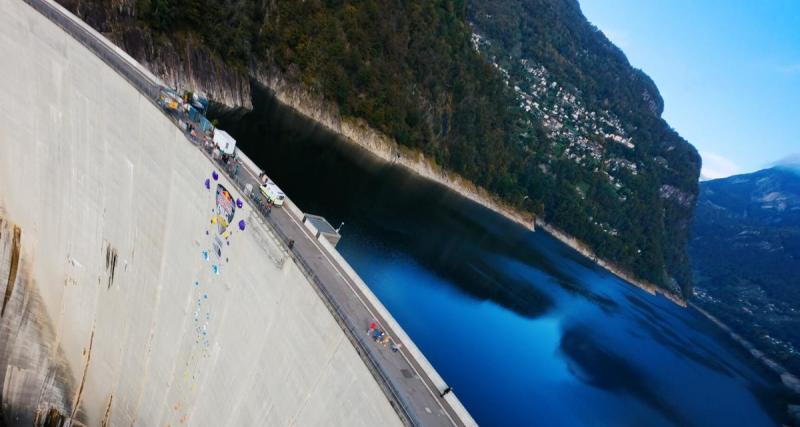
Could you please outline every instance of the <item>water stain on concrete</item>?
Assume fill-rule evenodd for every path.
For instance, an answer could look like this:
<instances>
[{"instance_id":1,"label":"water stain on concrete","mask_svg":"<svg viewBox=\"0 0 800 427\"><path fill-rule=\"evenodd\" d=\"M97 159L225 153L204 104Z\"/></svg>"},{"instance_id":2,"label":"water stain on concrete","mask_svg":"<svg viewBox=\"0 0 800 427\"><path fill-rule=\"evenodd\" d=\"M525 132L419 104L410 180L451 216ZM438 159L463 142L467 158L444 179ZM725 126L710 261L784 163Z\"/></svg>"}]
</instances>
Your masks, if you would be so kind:
<instances>
[{"instance_id":1,"label":"water stain on concrete","mask_svg":"<svg viewBox=\"0 0 800 427\"><path fill-rule=\"evenodd\" d=\"M82 375L80 384L78 388L71 415L71 418L74 418L79 408L80 403L85 384L85 382L88 371L90 365L93 345L94 335L94 327L93 325L90 338L86 361L84 365L83 373Z\"/></svg>"},{"instance_id":2,"label":"water stain on concrete","mask_svg":"<svg viewBox=\"0 0 800 427\"><path fill-rule=\"evenodd\" d=\"M13 237L8 277L7 283L4 296L2 308L0 311L0 317L4 317L7 304L12 295L18 272L19 265L21 237L21 230L16 224L13 228Z\"/></svg>"},{"instance_id":3,"label":"water stain on concrete","mask_svg":"<svg viewBox=\"0 0 800 427\"><path fill-rule=\"evenodd\" d=\"M113 284L117 262L118 256L117 250L109 244L107 244L106 249L105 258L106 270L108 274L108 280L107 289L110 289Z\"/></svg>"},{"instance_id":4,"label":"water stain on concrete","mask_svg":"<svg viewBox=\"0 0 800 427\"><path fill-rule=\"evenodd\" d=\"M110 421L112 404L113 400L113 394L109 396L109 400L107 406L104 416L101 422L101 427L106 427L110 425L109 423Z\"/></svg>"},{"instance_id":5,"label":"water stain on concrete","mask_svg":"<svg viewBox=\"0 0 800 427\"><path fill-rule=\"evenodd\" d=\"M35 419L34 420L34 426L49 427L60 427L68 425L68 418L57 409L55 408L50 408L45 410L37 410Z\"/></svg>"},{"instance_id":6,"label":"water stain on concrete","mask_svg":"<svg viewBox=\"0 0 800 427\"><path fill-rule=\"evenodd\" d=\"M57 344L55 330L31 273L32 269L21 248L21 230L16 226L0 219L0 277L7 277L3 303L3 315L0 319L0 425L60 426L64 425L79 426L86 424L81 410L75 411L70 390L74 390L72 372L69 367L62 349Z\"/></svg>"}]
</instances>

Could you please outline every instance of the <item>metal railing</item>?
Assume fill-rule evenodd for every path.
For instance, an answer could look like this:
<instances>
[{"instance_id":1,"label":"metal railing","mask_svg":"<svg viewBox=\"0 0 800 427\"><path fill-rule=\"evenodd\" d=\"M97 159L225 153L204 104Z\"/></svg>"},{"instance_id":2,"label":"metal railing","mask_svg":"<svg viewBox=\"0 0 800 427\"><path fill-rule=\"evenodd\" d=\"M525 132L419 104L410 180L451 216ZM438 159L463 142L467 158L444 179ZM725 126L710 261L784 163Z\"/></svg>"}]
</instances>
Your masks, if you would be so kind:
<instances>
[{"instance_id":1,"label":"metal railing","mask_svg":"<svg viewBox=\"0 0 800 427\"><path fill-rule=\"evenodd\" d=\"M212 154L213 147L206 136L192 133L190 129L180 126L180 120L189 121L182 112L168 112L164 108L160 108L183 132L187 139L204 153L252 203L263 220L269 227L291 258L311 283L323 302L334 315L333 316L381 386L390 402L406 425L421 425L421 421L416 417L403 396L361 336L362 328L354 325L308 263L290 242L292 241L270 215L270 211L262 203L259 196L246 190L246 184L237 172L242 166L236 158L226 162ZM156 105L163 89L160 82L141 70L127 58L115 50L109 43L62 12L57 6L46 0L23 0L82 44L128 81L141 93Z\"/></svg>"},{"instance_id":2,"label":"metal railing","mask_svg":"<svg viewBox=\"0 0 800 427\"><path fill-rule=\"evenodd\" d=\"M310 265L294 246L293 241L283 230L271 215L271 206L265 205L263 197L253 190L248 191L246 187L247 183L239 176L238 171L244 167L236 157L231 157L226 161L221 157L215 156L213 143L206 137L180 125L180 121L188 121L187 115L179 110L168 111L162 107L163 112L182 130L188 141L197 147L237 188L251 203L262 220L278 238L278 242L299 268L302 274L312 283L313 287L333 316L368 368L384 391L390 403L406 425L421 426L422 422L415 417L407 402L397 388L365 342L361 338L361 328L353 324Z\"/></svg>"},{"instance_id":3,"label":"metal railing","mask_svg":"<svg viewBox=\"0 0 800 427\"><path fill-rule=\"evenodd\" d=\"M63 14L57 7L45 0L23 0L29 5L60 27L78 41L85 46L127 80L143 94L152 99L156 99L161 86L149 76L132 64L117 52L103 39L85 28L69 16Z\"/></svg>"},{"instance_id":4,"label":"metal railing","mask_svg":"<svg viewBox=\"0 0 800 427\"><path fill-rule=\"evenodd\" d=\"M246 190L246 183L235 173L231 173L231 167L220 159L214 157L209 150L200 145L201 150L211 161L219 166L221 171L244 195L250 199L262 219L271 229L278 238L280 243L307 279L314 285L313 287L323 302L333 314L335 319L363 360L367 362L367 366L376 378L389 398L390 403L406 425L422 426L422 422L415 417L408 404L373 354L367 344L360 339L362 329L353 324L330 293L314 270L294 246L293 241L282 229L272 217L270 208L264 205L263 201L258 194ZM238 160L233 160L239 167ZM188 133L184 133L189 137Z\"/></svg>"}]
</instances>

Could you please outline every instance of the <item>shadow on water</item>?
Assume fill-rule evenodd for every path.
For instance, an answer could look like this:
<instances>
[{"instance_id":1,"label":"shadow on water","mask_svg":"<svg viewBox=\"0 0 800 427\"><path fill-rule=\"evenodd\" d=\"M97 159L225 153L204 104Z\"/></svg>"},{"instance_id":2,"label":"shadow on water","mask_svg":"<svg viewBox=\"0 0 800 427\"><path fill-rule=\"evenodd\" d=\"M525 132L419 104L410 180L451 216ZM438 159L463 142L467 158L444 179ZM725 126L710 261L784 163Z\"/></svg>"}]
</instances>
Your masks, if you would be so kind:
<instances>
[{"instance_id":1,"label":"shadow on water","mask_svg":"<svg viewBox=\"0 0 800 427\"><path fill-rule=\"evenodd\" d=\"M461 291L479 300L491 300L525 317L536 317L546 312L553 304L550 296L539 291L524 280L507 276L485 261L485 253L493 253L513 257L525 253L525 262L539 265L547 262L537 251L519 250L529 232L519 226L500 219L486 209L461 197L439 185L416 177L403 168L377 161L369 154L343 141L326 129L278 103L271 93L254 83L253 111L226 110L214 104L209 115L237 139L237 145L253 160L269 172L270 176L305 211L324 215L335 227L344 221L343 239L347 239L348 224L358 227L361 232L375 234L410 254L416 261L459 286ZM566 283L571 280L553 267L547 271ZM498 240L497 235L509 236L508 240Z\"/></svg>"},{"instance_id":2,"label":"shadow on water","mask_svg":"<svg viewBox=\"0 0 800 427\"><path fill-rule=\"evenodd\" d=\"M629 396L658 413L662 419L683 426L702 419L707 425L725 425L741 414L750 415L751 425L768 425L759 410L750 406L750 397L737 394L748 388L773 420L785 419L785 396L766 380L768 374L745 367L747 355L737 354L710 322L689 311L684 311L632 289L620 287L589 260L544 233L533 233L434 183L416 177L403 168L380 161L277 102L270 92L253 82L253 111L228 110L214 104L209 115L237 139L239 147L268 173L304 211L323 215L336 227L344 220L340 249L364 263L407 267L403 263L386 262L391 257L410 257L428 273L440 276L442 283L477 301L489 301L519 316L487 310L481 314L495 317L470 319L471 329L444 336L449 340L462 332L470 339L445 341L462 349L456 361L427 325L439 325L437 316L447 307L455 318L464 313L460 298L436 302L450 306L420 311L416 297L396 291L394 301L411 320L409 333L417 332L421 345L456 388L463 383L463 402L490 425L525 425L548 409L561 414L579 413L593 417L607 409L608 399L584 402L582 409L559 406L560 396L554 401L531 402L526 399L528 385L542 382L541 369L559 369L561 358L579 384L617 396ZM742 406L741 413L730 415L718 405L695 405L685 397L706 394L713 400L715 392L727 399L719 403ZM503 384L475 376L478 370L508 377ZM675 372L652 368L664 360L680 360ZM549 342L548 325L554 321L562 326L562 335ZM608 410L628 416L627 402ZM686 388L673 382L677 377L699 393L686 393ZM493 347L476 351L470 347L493 341ZM550 387L569 387L570 380L557 380ZM515 365L504 366L510 357L524 358ZM425 288L408 286L402 289L425 292ZM397 280L422 280L410 274ZM499 402L486 395L505 396ZM541 366L532 365L528 360L539 360Z\"/></svg>"},{"instance_id":3,"label":"shadow on water","mask_svg":"<svg viewBox=\"0 0 800 427\"><path fill-rule=\"evenodd\" d=\"M574 327L568 329L563 333L559 349L565 356L573 373L585 383L615 393L626 393L642 401L676 425L692 425L680 413L661 396L654 392L646 375L622 357L615 354L595 341L595 336L588 328L580 327Z\"/></svg>"}]
</instances>

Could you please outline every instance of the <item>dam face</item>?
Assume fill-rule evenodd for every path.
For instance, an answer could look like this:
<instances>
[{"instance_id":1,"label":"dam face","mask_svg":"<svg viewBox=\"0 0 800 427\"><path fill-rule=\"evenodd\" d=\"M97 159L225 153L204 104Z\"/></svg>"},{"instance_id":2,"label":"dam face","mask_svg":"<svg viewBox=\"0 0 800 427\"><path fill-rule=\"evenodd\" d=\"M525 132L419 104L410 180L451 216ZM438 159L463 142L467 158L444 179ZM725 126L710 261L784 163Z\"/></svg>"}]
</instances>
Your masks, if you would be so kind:
<instances>
[{"instance_id":1,"label":"dam face","mask_svg":"<svg viewBox=\"0 0 800 427\"><path fill-rule=\"evenodd\" d=\"M305 276L268 228L259 224L248 204L236 209L229 228L221 235L216 224L218 184L235 199L245 199L223 175L214 181L213 166L153 104L101 60L50 21L22 1L4 1L0 3L0 214L0 293L4 310L0 319L0 379L3 418L10 426L71 418L73 425L349 425L401 425L400 419L360 356ZM247 226L243 231L235 225L242 219Z\"/></svg>"}]
</instances>

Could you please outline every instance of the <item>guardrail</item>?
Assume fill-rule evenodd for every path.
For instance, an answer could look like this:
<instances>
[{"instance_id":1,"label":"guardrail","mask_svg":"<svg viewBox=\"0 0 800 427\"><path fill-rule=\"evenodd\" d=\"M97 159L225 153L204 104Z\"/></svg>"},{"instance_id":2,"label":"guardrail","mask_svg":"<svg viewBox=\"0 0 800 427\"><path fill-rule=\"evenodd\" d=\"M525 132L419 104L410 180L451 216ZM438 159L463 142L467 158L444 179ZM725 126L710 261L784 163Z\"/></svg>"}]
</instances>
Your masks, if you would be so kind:
<instances>
[{"instance_id":1,"label":"guardrail","mask_svg":"<svg viewBox=\"0 0 800 427\"><path fill-rule=\"evenodd\" d=\"M346 315L309 264L295 249L291 239L287 236L271 216L271 211L269 207L265 207L257 194L247 194L245 187L245 183L235 175L230 175L230 168L221 168L225 165L212 157L206 152L210 159L218 164L226 175L238 188L245 196L251 199L261 217L278 237L288 253L304 275L312 284L323 302L333 314L337 322L361 357L369 362L367 366L374 375L381 379L379 383L387 395L394 397L388 399L406 425L423 425L420 421L415 418L407 403L388 376L388 375L370 351L368 346L361 340L360 335L361 328L354 325Z\"/></svg>"},{"instance_id":2,"label":"guardrail","mask_svg":"<svg viewBox=\"0 0 800 427\"><path fill-rule=\"evenodd\" d=\"M386 372L370 350L367 344L360 337L361 328L353 324L327 289L313 269L294 247L292 239L287 235L271 216L271 207L264 204L260 194L254 189L247 191L246 184L238 173L242 167L247 168L253 167L237 158L230 158L226 161L214 155L214 147L207 138L194 134L187 128L178 126L183 132L188 141L199 148L202 153L220 170L245 198L249 199L256 212L278 238L279 242L312 285L314 289L333 316L367 367L377 379L387 398L405 425L421 426L422 422L415 417L407 402L391 380ZM187 119L186 115L179 111L170 113L162 109L165 114L176 123Z\"/></svg>"},{"instance_id":3,"label":"guardrail","mask_svg":"<svg viewBox=\"0 0 800 427\"><path fill-rule=\"evenodd\" d=\"M246 198L249 198L263 220L270 228L295 263L312 284L314 289L331 312L339 325L376 379L403 422L408 425L421 425L406 401L361 337L362 328L354 325L346 315L309 264L296 250L288 237L270 215L270 211L260 201L257 194L247 193L246 184L238 175L238 167L243 166L252 168L255 164L247 158L245 162L236 161L227 163L212 155L207 139L199 137L185 128L178 126L190 142L197 146L204 155L218 167ZM61 6L50 0L23 0L90 50L99 58L127 80L150 101L158 106L158 99L164 86L163 82L143 67L136 61L96 31ZM177 123L184 118L181 114L170 114L160 108L165 115Z\"/></svg>"},{"instance_id":4,"label":"guardrail","mask_svg":"<svg viewBox=\"0 0 800 427\"><path fill-rule=\"evenodd\" d=\"M422 426L421 422L414 416L407 403L388 376L388 375L360 337L361 328L356 327L343 312L340 307L310 266L303 257L298 255L293 248L290 248L290 255L303 273L314 285L315 289L323 301L334 314L336 320L353 346L362 358L368 360L367 366L373 374L381 378L378 382L384 390L385 394L393 397L388 399L406 425ZM270 218L267 218L269 225L275 230L287 246L290 240Z\"/></svg>"},{"instance_id":5,"label":"guardrail","mask_svg":"<svg viewBox=\"0 0 800 427\"><path fill-rule=\"evenodd\" d=\"M132 58L104 37L61 6L51 1L45 0L23 0L29 5L60 27L78 41L85 46L127 80L142 93L151 99L157 98L162 82L148 71L142 67Z\"/></svg>"},{"instance_id":6,"label":"guardrail","mask_svg":"<svg viewBox=\"0 0 800 427\"><path fill-rule=\"evenodd\" d=\"M227 162L214 156L212 146L204 144L205 140L199 139L189 131L182 129L184 134L213 164L217 165L220 170L251 203L257 213L279 239L279 243L283 245L285 250L299 268L302 274L312 283L315 290L329 310L351 343L374 376L379 379L378 383L384 391L390 403L406 425L421 426L422 422L415 417L408 404L366 344L360 337L361 328L353 324L346 315L309 264L297 251L294 247L293 242L271 216L271 208L264 205L260 196L254 191L247 192L245 181L238 176L239 167L244 165L240 164L238 160L231 160ZM166 114L170 118L177 120L177 116Z\"/></svg>"}]
</instances>

